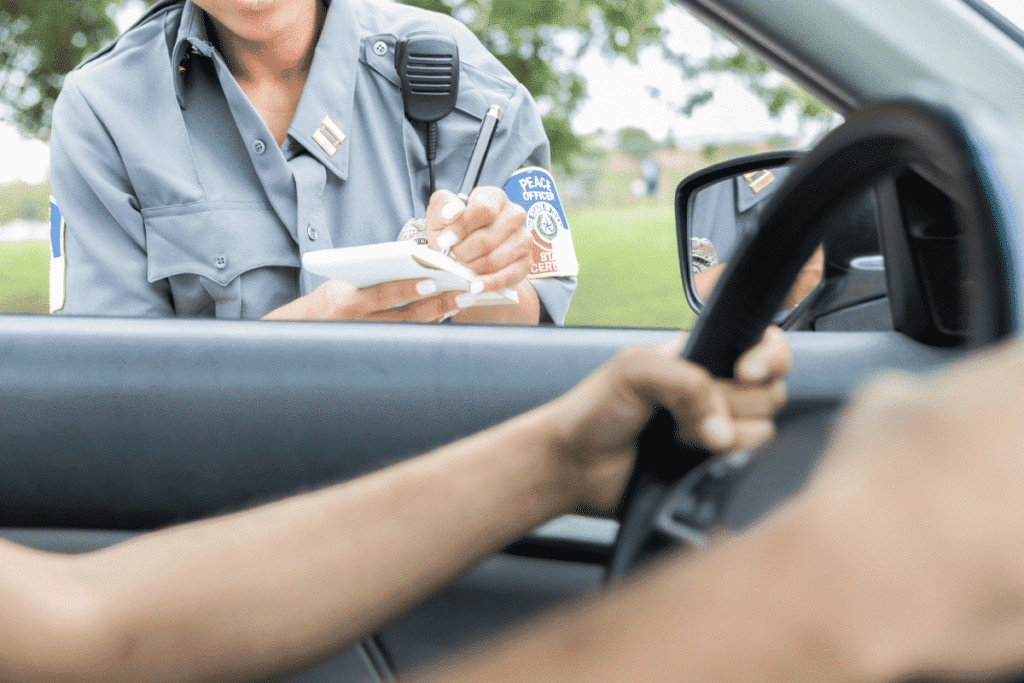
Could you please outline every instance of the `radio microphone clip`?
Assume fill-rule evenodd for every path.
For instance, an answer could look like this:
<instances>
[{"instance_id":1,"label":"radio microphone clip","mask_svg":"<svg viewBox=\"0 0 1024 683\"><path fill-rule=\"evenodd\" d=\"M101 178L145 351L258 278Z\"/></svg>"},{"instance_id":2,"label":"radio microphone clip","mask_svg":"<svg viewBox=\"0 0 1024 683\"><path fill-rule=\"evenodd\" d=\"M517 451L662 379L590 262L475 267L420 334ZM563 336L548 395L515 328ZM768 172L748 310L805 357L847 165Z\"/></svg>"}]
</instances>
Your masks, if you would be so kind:
<instances>
[{"instance_id":1,"label":"radio microphone clip","mask_svg":"<svg viewBox=\"0 0 1024 683\"><path fill-rule=\"evenodd\" d=\"M414 123L424 124L427 129L427 155L431 195L435 190L435 181L433 165L438 145L438 133L437 122L453 111L457 99L460 68L458 46L454 39L443 34L430 32L416 32L397 42L395 53L395 66L401 82L403 100L406 117Z\"/></svg>"}]
</instances>

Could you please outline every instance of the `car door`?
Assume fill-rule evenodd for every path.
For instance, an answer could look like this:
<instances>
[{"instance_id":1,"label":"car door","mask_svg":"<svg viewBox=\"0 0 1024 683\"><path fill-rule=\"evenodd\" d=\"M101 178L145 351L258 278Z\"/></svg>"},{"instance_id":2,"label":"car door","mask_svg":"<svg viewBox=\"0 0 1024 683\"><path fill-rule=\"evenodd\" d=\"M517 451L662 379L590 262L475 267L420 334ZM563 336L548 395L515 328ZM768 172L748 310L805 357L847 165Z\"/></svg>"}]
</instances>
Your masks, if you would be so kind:
<instances>
[{"instance_id":1,"label":"car door","mask_svg":"<svg viewBox=\"0 0 1024 683\"><path fill-rule=\"evenodd\" d=\"M15 541L60 552L83 552L146 530L224 512L363 474L490 426L559 395L627 344L660 342L672 333L661 330L240 322L172 320L118 320L4 316L0 332L0 534ZM297 680L387 680L456 651L558 602L600 588L618 524L613 520L579 515L562 518L508 548L338 657L298 676ZM885 0L821 3L694 0L687 4L738 39L751 44L846 113L875 99L909 95L925 77L938 88L949 81L940 69L924 70L922 55L932 48L926 31L902 48L887 42L886 12L897 11ZM839 406L863 380L883 368L921 369L947 359L956 353L909 329L897 318L891 332L792 331L793 371L788 383L790 401L778 420L780 438L760 454L758 487L738 490L727 521L740 527L801 481ZM933 13L917 8L912 14L960 28L979 54L988 46L1004 64L1020 70L1019 56L986 25L948 3L926 0ZM894 238L910 230L907 209L922 189L893 181L879 184L881 236ZM894 250L885 256L892 311L912 309L926 279ZM947 97L962 120L981 130L976 139L992 143L1001 129L1020 125L1013 117L992 121ZM1022 192L1008 160L995 165L1001 198L1013 206ZM892 70L888 80L869 72L872 46L885 46ZM1003 235L1008 281L1016 271L1017 245ZM998 84L982 87L987 97L1006 96ZM1016 289L1011 297L992 306L1016 308ZM916 282L920 287L892 287L893 282ZM826 27L819 38L807 26ZM1002 75L1004 89L1018 87Z\"/></svg>"}]
</instances>

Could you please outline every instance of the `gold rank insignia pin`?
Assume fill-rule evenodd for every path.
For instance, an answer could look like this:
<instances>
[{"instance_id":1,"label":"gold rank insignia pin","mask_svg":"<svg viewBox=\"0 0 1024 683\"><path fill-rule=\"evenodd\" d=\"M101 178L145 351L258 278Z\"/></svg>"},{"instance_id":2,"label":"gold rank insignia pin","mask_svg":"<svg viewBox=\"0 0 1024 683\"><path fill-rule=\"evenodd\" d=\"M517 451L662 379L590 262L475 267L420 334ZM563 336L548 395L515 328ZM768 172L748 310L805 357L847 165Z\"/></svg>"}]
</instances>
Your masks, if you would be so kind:
<instances>
[{"instance_id":1,"label":"gold rank insignia pin","mask_svg":"<svg viewBox=\"0 0 1024 683\"><path fill-rule=\"evenodd\" d=\"M765 169L747 173L741 175L747 182L752 192L756 194L763 190L775 180L774 174L770 170Z\"/></svg>"},{"instance_id":2,"label":"gold rank insignia pin","mask_svg":"<svg viewBox=\"0 0 1024 683\"><path fill-rule=\"evenodd\" d=\"M328 115L323 120L320 128L313 133L312 137L329 156L333 157L336 152L347 136Z\"/></svg>"}]
</instances>

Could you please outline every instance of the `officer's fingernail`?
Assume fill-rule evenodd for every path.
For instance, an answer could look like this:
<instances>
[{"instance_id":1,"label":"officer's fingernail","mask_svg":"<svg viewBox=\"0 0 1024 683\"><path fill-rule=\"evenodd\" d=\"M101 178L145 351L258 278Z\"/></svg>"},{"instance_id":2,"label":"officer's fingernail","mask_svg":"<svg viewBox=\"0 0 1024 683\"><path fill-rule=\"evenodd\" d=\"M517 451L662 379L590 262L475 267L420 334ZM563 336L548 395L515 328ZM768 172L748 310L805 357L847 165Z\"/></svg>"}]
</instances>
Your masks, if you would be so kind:
<instances>
[{"instance_id":1,"label":"officer's fingernail","mask_svg":"<svg viewBox=\"0 0 1024 683\"><path fill-rule=\"evenodd\" d=\"M450 221L456 217L460 213L464 210L465 206L461 200L457 199L453 199L443 206L440 212L442 218L446 221Z\"/></svg>"},{"instance_id":2,"label":"officer's fingernail","mask_svg":"<svg viewBox=\"0 0 1024 683\"><path fill-rule=\"evenodd\" d=\"M465 293L456 296L455 301L456 305L461 309L472 305L476 302L476 296L471 293Z\"/></svg>"},{"instance_id":3,"label":"officer's fingernail","mask_svg":"<svg viewBox=\"0 0 1024 683\"><path fill-rule=\"evenodd\" d=\"M732 427L728 421L717 415L711 415L704 420L702 426L702 430L707 441L711 446L720 448L728 446L732 443L734 436Z\"/></svg>"},{"instance_id":4,"label":"officer's fingernail","mask_svg":"<svg viewBox=\"0 0 1024 683\"><path fill-rule=\"evenodd\" d=\"M437 241L440 248L443 252L450 249L458 242L458 239L452 231L447 230L439 236Z\"/></svg>"},{"instance_id":5,"label":"officer's fingernail","mask_svg":"<svg viewBox=\"0 0 1024 683\"><path fill-rule=\"evenodd\" d=\"M471 281L470 286L470 293L476 295L482 293L485 287L484 282L478 278Z\"/></svg>"},{"instance_id":6,"label":"officer's fingernail","mask_svg":"<svg viewBox=\"0 0 1024 683\"><path fill-rule=\"evenodd\" d=\"M439 322L443 322L451 318L460 311L457 308L456 310L448 312Z\"/></svg>"},{"instance_id":7,"label":"officer's fingernail","mask_svg":"<svg viewBox=\"0 0 1024 683\"><path fill-rule=\"evenodd\" d=\"M438 290L438 284L433 280L428 279L417 283L415 286L419 295L424 296L430 295L436 293Z\"/></svg>"}]
</instances>

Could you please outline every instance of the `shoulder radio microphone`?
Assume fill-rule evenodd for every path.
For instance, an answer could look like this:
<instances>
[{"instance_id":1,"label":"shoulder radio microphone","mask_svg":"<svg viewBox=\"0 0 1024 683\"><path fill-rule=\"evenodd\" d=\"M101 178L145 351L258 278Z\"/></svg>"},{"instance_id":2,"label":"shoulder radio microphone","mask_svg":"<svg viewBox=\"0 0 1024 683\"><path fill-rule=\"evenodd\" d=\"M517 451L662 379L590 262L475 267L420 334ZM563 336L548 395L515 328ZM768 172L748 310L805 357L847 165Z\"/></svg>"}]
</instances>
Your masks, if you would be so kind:
<instances>
[{"instance_id":1,"label":"shoulder radio microphone","mask_svg":"<svg viewBox=\"0 0 1024 683\"><path fill-rule=\"evenodd\" d=\"M417 32L399 41L396 46L395 61L397 72L401 81L402 93L406 117L412 122L427 126L427 155L431 195L435 190L435 181L433 165L438 145L438 133L437 122L453 111L457 99L460 67L457 42L452 38L439 33Z\"/></svg>"}]
</instances>

